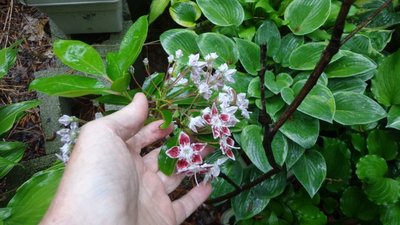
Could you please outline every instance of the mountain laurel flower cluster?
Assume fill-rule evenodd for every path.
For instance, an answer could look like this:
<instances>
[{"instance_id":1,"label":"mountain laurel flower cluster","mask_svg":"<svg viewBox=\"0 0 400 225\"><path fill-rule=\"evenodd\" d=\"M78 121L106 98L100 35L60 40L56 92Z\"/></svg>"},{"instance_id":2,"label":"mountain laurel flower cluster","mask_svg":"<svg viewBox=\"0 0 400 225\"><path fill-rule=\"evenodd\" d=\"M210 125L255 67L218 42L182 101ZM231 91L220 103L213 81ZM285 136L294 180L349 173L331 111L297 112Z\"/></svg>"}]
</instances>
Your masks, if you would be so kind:
<instances>
[{"instance_id":1,"label":"mountain laurel flower cluster","mask_svg":"<svg viewBox=\"0 0 400 225\"><path fill-rule=\"evenodd\" d=\"M201 152L205 149L206 143L191 143L189 135L181 130L178 139L178 145L170 148L166 152L167 156L174 159L178 159L176 165L176 173L183 174L189 176L203 173L205 182L218 176L220 172L220 166L229 159L235 160L234 149L238 149L232 136L231 128L235 127L240 120L236 114L240 114L239 118L249 119L251 113L248 111L249 101L244 93L238 93L229 85L235 83L234 75L236 74L236 69L229 68L228 64L224 63L216 65L215 61L219 56L215 53L206 54L203 61L200 57L200 54L192 54L188 56L187 64L182 65L178 59L183 57L182 51L178 50L175 54L168 57L168 62L170 66L168 70L169 77L167 83L177 86L182 85L191 85L197 90L197 94L203 97L211 106L200 109L190 108L191 112L196 111L201 114L191 113L188 120L187 127L192 131L194 136L204 134L204 132L211 131L213 139L217 140L222 156L213 163L204 163ZM197 179L195 175L196 183Z\"/></svg>"},{"instance_id":2,"label":"mountain laurel flower cluster","mask_svg":"<svg viewBox=\"0 0 400 225\"><path fill-rule=\"evenodd\" d=\"M63 145L60 149L60 153L55 155L66 164L69 160L69 157L78 136L79 132L79 119L73 116L63 115L63 116L59 118L58 122L64 126L65 127L56 132L61 138L61 143L62 141Z\"/></svg>"}]
</instances>

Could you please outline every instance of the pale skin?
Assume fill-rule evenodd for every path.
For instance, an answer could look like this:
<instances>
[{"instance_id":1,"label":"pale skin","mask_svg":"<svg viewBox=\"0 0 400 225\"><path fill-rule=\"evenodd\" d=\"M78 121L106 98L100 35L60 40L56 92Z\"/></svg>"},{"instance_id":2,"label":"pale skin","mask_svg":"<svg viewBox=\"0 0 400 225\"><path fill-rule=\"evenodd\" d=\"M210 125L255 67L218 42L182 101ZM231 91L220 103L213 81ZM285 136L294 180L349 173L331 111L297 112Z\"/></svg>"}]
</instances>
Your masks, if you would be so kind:
<instances>
[{"instance_id":1,"label":"pale skin","mask_svg":"<svg viewBox=\"0 0 400 225\"><path fill-rule=\"evenodd\" d=\"M166 136L172 132L172 127L163 130L159 127L163 121L157 121L144 126L143 125L148 113L148 104L145 96L139 92L135 97L132 103L118 112L100 119L90 122L83 127L66 169L55 197L41 224L45 225L54 224L83 224L122 225L126 224L141 225L172 225L181 223L198 207L207 199L211 192L211 185L203 183L192 188L186 195L175 201L171 201L168 195L179 185L183 178L179 175L167 176L158 170L157 158L160 150L155 149L143 157L139 156L141 149Z\"/></svg>"}]
</instances>

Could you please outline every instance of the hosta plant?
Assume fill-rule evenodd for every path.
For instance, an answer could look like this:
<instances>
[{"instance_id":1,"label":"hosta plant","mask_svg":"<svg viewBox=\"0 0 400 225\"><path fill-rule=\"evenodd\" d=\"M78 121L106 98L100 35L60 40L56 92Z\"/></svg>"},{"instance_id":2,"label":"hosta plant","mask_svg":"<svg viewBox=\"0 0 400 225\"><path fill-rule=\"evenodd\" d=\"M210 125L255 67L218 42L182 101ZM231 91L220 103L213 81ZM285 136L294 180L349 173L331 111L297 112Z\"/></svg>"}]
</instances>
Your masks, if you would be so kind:
<instances>
[{"instance_id":1,"label":"hosta plant","mask_svg":"<svg viewBox=\"0 0 400 225\"><path fill-rule=\"evenodd\" d=\"M149 17L140 17L127 32L117 52L108 52L104 58L91 46L79 41L59 40L54 43L54 54L66 65L75 70L76 74L62 74L34 80L29 88L52 95L67 97L76 97L90 94L99 96L94 100L104 104L127 105L131 100L133 95L139 91L146 94L150 103L149 121L163 118L162 129L174 124L175 132L162 147L159 159L159 169L168 175L179 173L192 177L199 186L203 182L213 182L213 192L208 204L227 204L230 209L225 212L222 220L240 224L378 224L391 225L400 222L398 134L400 117L398 85L399 79L400 51L388 52L386 46L391 40L394 25L400 22L397 1L369 0L364 1L304 0L267 1L263 0L224 0L170 1L153 0ZM137 88L131 88L137 76L131 66L137 58L146 39L148 20L153 21L168 5L172 19L186 28L167 30L160 37L161 45L168 54L166 72L147 74L144 83ZM148 71L148 60L144 59Z\"/></svg>"}]
</instances>

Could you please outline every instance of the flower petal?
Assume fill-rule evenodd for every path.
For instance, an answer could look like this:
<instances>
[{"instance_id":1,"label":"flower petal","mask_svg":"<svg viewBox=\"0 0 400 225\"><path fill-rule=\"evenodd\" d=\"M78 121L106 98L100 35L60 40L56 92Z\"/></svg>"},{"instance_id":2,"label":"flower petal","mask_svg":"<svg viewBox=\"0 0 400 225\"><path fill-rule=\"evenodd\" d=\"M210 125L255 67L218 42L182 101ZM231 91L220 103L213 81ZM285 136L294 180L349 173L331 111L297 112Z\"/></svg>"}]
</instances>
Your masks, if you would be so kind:
<instances>
[{"instance_id":1,"label":"flower petal","mask_svg":"<svg viewBox=\"0 0 400 225\"><path fill-rule=\"evenodd\" d=\"M176 165L176 166L178 170L179 171L183 169L188 167L189 166L189 162L188 161L184 159L179 159Z\"/></svg>"},{"instance_id":2,"label":"flower petal","mask_svg":"<svg viewBox=\"0 0 400 225\"><path fill-rule=\"evenodd\" d=\"M215 101L212 106L211 112L212 116L214 116L218 115L218 110L216 106Z\"/></svg>"},{"instance_id":3,"label":"flower petal","mask_svg":"<svg viewBox=\"0 0 400 225\"><path fill-rule=\"evenodd\" d=\"M166 151L167 156L169 156L171 158L178 158L180 152L180 148L177 146L175 146L171 148Z\"/></svg>"},{"instance_id":4,"label":"flower petal","mask_svg":"<svg viewBox=\"0 0 400 225\"><path fill-rule=\"evenodd\" d=\"M205 143L193 143L191 146L194 152L199 152L203 150L205 149L203 148L205 148L207 144Z\"/></svg>"},{"instance_id":5,"label":"flower petal","mask_svg":"<svg viewBox=\"0 0 400 225\"><path fill-rule=\"evenodd\" d=\"M180 146L190 145L190 138L186 133L182 132L181 132L179 136L179 137L178 141Z\"/></svg>"},{"instance_id":6,"label":"flower petal","mask_svg":"<svg viewBox=\"0 0 400 225\"><path fill-rule=\"evenodd\" d=\"M199 155L195 155L197 154L193 155L192 159L192 163L197 164L201 164L203 161L201 156Z\"/></svg>"},{"instance_id":7,"label":"flower petal","mask_svg":"<svg viewBox=\"0 0 400 225\"><path fill-rule=\"evenodd\" d=\"M228 122L230 119L230 115L223 113L219 115L220 120L222 120L224 122Z\"/></svg>"},{"instance_id":8,"label":"flower petal","mask_svg":"<svg viewBox=\"0 0 400 225\"><path fill-rule=\"evenodd\" d=\"M225 152L226 154L230 159L235 160L235 157L231 149L229 149Z\"/></svg>"},{"instance_id":9,"label":"flower petal","mask_svg":"<svg viewBox=\"0 0 400 225\"><path fill-rule=\"evenodd\" d=\"M223 135L230 136L231 134L231 133L228 127L221 127L220 130Z\"/></svg>"}]
</instances>

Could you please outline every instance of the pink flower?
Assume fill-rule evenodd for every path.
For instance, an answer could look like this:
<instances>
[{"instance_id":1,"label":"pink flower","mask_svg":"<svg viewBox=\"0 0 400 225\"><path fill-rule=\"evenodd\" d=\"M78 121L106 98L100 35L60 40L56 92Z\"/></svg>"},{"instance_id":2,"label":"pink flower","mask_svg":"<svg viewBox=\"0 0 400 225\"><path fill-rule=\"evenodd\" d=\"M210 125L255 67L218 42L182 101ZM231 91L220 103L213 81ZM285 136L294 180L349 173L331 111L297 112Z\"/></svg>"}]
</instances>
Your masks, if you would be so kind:
<instances>
[{"instance_id":1,"label":"pink flower","mask_svg":"<svg viewBox=\"0 0 400 225\"><path fill-rule=\"evenodd\" d=\"M213 103L213 105L211 109L210 108L206 108L203 112L202 116L204 120L207 124L211 126L213 134L214 139L216 139L225 136L223 135L230 136L231 134L229 127L234 126L237 120L233 114L234 114L236 110L235 111L233 107L231 110L224 110L224 112L220 113L219 113L215 103Z\"/></svg>"},{"instance_id":2,"label":"pink flower","mask_svg":"<svg viewBox=\"0 0 400 225\"><path fill-rule=\"evenodd\" d=\"M234 140L231 138L227 136L224 136L219 140L220 148L223 154L229 157L230 159L235 160L235 157L233 153L232 148L238 149L238 147L235 147L234 144Z\"/></svg>"},{"instance_id":3,"label":"pink flower","mask_svg":"<svg viewBox=\"0 0 400 225\"><path fill-rule=\"evenodd\" d=\"M206 144L207 143L190 143L190 138L186 133L182 132L180 132L178 140L179 146L175 146L167 150L166 153L169 157L178 159L177 166L178 171L176 172L180 173L183 169L187 168L192 165L199 164L203 162L201 155L199 153L205 148Z\"/></svg>"}]
</instances>

